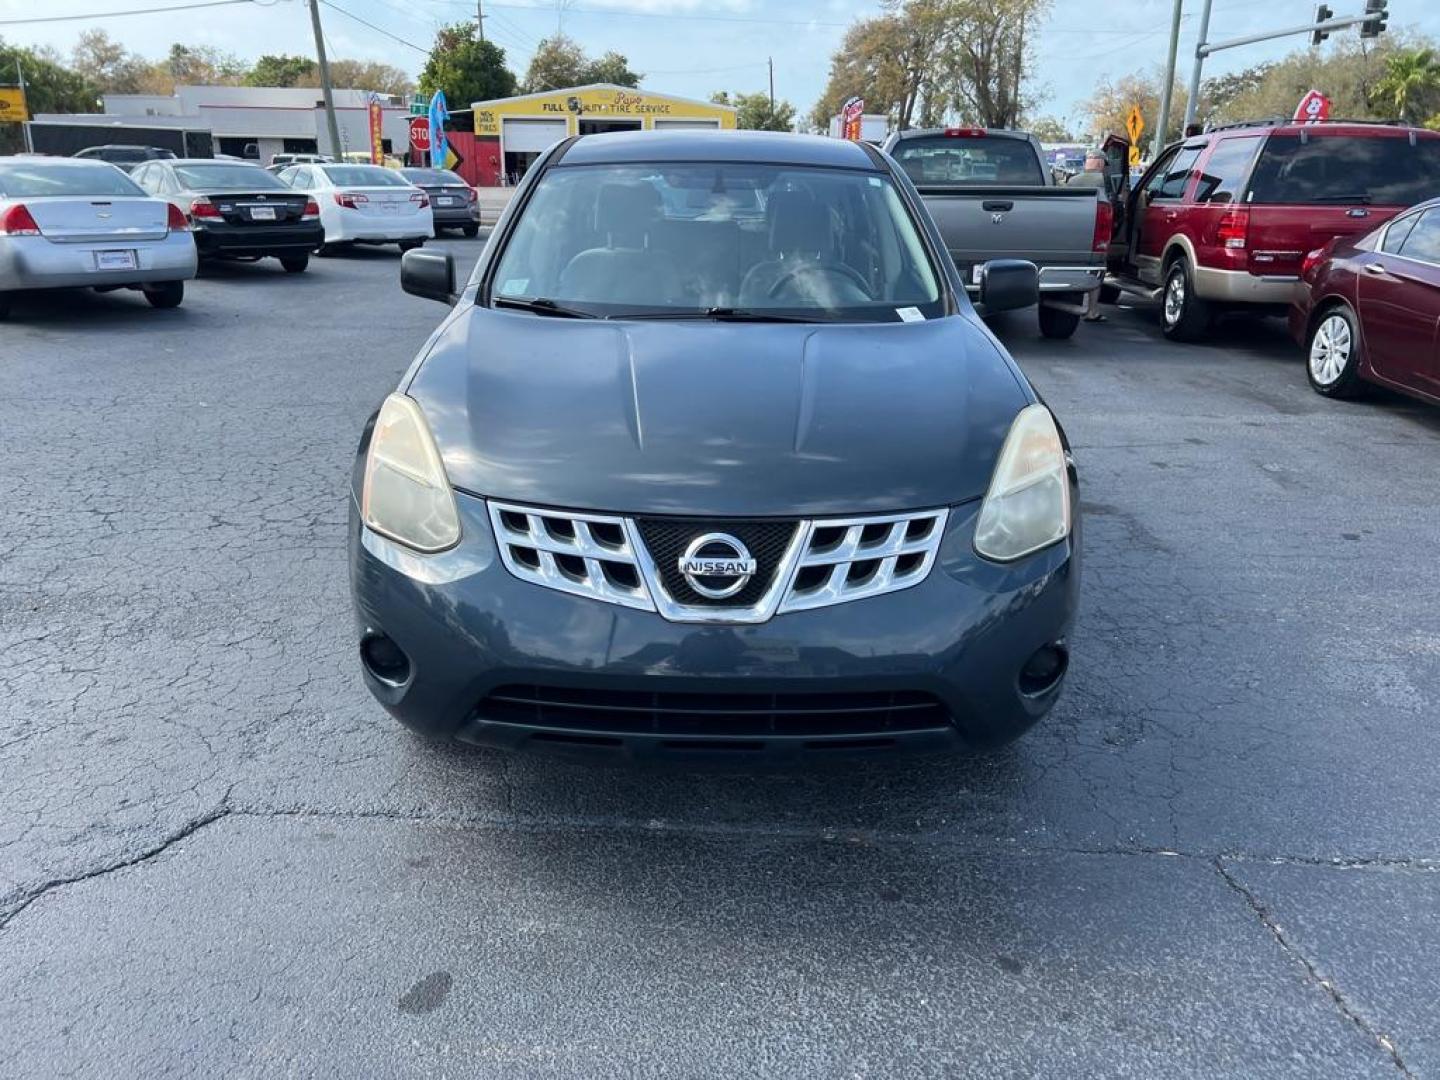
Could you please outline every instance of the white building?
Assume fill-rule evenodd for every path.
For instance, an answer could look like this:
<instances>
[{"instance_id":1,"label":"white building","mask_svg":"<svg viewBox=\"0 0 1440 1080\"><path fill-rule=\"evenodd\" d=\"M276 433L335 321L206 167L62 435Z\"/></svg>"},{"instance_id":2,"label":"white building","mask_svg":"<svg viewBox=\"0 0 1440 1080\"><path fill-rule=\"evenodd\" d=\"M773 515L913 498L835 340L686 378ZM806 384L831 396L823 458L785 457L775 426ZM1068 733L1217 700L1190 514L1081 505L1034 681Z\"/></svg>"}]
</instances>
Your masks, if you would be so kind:
<instances>
[{"instance_id":1,"label":"white building","mask_svg":"<svg viewBox=\"0 0 1440 1080\"><path fill-rule=\"evenodd\" d=\"M287 152L336 154L330 142L320 88L208 86L178 86L173 96L105 94L103 116L87 117L88 122L157 127L208 128L214 136L214 152L268 162L273 154ZM335 89L333 96L341 143L340 152L369 150L368 93L360 89ZM408 107L382 94L383 133L386 150L403 155L408 148ZM36 117L36 122L73 123L82 119L74 115L43 114ZM116 143L125 141L117 131Z\"/></svg>"}]
</instances>

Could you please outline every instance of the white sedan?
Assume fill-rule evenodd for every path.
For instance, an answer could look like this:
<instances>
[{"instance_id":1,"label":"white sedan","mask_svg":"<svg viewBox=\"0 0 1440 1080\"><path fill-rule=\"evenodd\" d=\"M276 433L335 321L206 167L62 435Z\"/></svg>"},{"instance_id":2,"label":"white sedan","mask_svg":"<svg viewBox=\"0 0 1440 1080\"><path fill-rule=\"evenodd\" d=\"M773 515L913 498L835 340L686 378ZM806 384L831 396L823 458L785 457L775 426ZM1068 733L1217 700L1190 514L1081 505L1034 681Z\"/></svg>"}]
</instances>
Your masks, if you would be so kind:
<instances>
[{"instance_id":1,"label":"white sedan","mask_svg":"<svg viewBox=\"0 0 1440 1080\"><path fill-rule=\"evenodd\" d=\"M433 213L428 195L394 170L377 165L328 163L297 164L278 173L281 180L296 189L310 193L319 206L325 241L317 252L325 256L353 243L398 243L402 251L421 246L425 240L434 237Z\"/></svg>"},{"instance_id":2,"label":"white sedan","mask_svg":"<svg viewBox=\"0 0 1440 1080\"><path fill-rule=\"evenodd\" d=\"M13 294L22 290L83 287L104 291L122 288L140 289L154 307L171 308L182 303L185 281L196 275L197 254L189 223L177 207L147 194L119 168L103 162L72 158L0 157L0 319L8 315Z\"/></svg>"}]
</instances>

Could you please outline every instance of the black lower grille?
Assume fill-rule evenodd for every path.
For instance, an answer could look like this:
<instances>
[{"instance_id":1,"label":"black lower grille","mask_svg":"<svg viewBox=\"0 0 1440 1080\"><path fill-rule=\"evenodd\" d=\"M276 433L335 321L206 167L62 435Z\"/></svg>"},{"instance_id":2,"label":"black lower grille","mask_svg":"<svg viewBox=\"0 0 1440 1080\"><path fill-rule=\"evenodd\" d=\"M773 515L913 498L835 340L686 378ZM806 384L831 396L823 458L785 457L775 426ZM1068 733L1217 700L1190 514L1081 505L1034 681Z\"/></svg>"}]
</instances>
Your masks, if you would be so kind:
<instances>
[{"instance_id":1,"label":"black lower grille","mask_svg":"<svg viewBox=\"0 0 1440 1080\"><path fill-rule=\"evenodd\" d=\"M696 606L747 607L757 603L772 583L778 566L794 537L798 523L794 521L657 518L639 518L636 522L642 539L658 571L667 594L677 603ZM714 532L725 533L742 542L757 564L756 573L737 594L721 599L709 598L693 590L680 572L678 564L688 545L699 536Z\"/></svg>"},{"instance_id":2,"label":"black lower grille","mask_svg":"<svg viewBox=\"0 0 1440 1080\"><path fill-rule=\"evenodd\" d=\"M929 692L910 690L808 693L722 693L716 694L582 689L532 685L506 685L491 691L478 708L479 719L579 733L602 733L723 738L747 736L859 736L942 729L951 725L945 706Z\"/></svg>"}]
</instances>

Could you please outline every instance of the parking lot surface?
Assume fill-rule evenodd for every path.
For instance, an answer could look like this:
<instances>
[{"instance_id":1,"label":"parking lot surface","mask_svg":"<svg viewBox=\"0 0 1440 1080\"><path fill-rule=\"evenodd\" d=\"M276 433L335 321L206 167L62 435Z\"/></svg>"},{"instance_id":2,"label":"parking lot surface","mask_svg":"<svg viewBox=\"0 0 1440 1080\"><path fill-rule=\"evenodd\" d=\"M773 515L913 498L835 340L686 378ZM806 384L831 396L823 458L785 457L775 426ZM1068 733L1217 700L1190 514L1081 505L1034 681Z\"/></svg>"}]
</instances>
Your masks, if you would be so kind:
<instances>
[{"instance_id":1,"label":"parking lot surface","mask_svg":"<svg viewBox=\"0 0 1440 1080\"><path fill-rule=\"evenodd\" d=\"M0 792L0 1075L877 1075L1440 1075L1440 410L1391 396L1345 405L1313 395L1280 321L1233 321L1204 346L1166 344L1149 312L1121 309L1060 344L1039 338L1031 311L996 320L995 328L1067 427L1082 473L1085 579L1068 691L1050 719L1017 744L984 758L864 761L812 772L634 770L428 744L397 728L360 685L343 553L348 475L359 431L444 311L398 290L398 256L389 248L314 262L306 275L284 276L273 263L206 270L177 311L154 312L135 294L53 296L22 303L0 331ZM481 242L444 241L468 273Z\"/></svg>"}]
</instances>

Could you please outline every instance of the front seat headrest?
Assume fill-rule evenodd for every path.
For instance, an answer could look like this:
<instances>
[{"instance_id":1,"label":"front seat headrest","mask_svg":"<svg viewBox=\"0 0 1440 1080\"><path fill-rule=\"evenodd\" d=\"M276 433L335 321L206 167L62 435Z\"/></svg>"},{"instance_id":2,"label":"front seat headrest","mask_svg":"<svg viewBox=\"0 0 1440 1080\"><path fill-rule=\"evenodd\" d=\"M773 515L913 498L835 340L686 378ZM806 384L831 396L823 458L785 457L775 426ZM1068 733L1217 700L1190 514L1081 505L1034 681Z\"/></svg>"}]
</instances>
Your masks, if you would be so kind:
<instances>
[{"instance_id":1,"label":"front seat headrest","mask_svg":"<svg viewBox=\"0 0 1440 1080\"><path fill-rule=\"evenodd\" d=\"M661 205L659 193L651 184L643 183L606 183L601 186L596 201L594 226L597 233L608 235L610 246L639 248L645 246L645 239L651 226L659 217Z\"/></svg>"}]
</instances>

